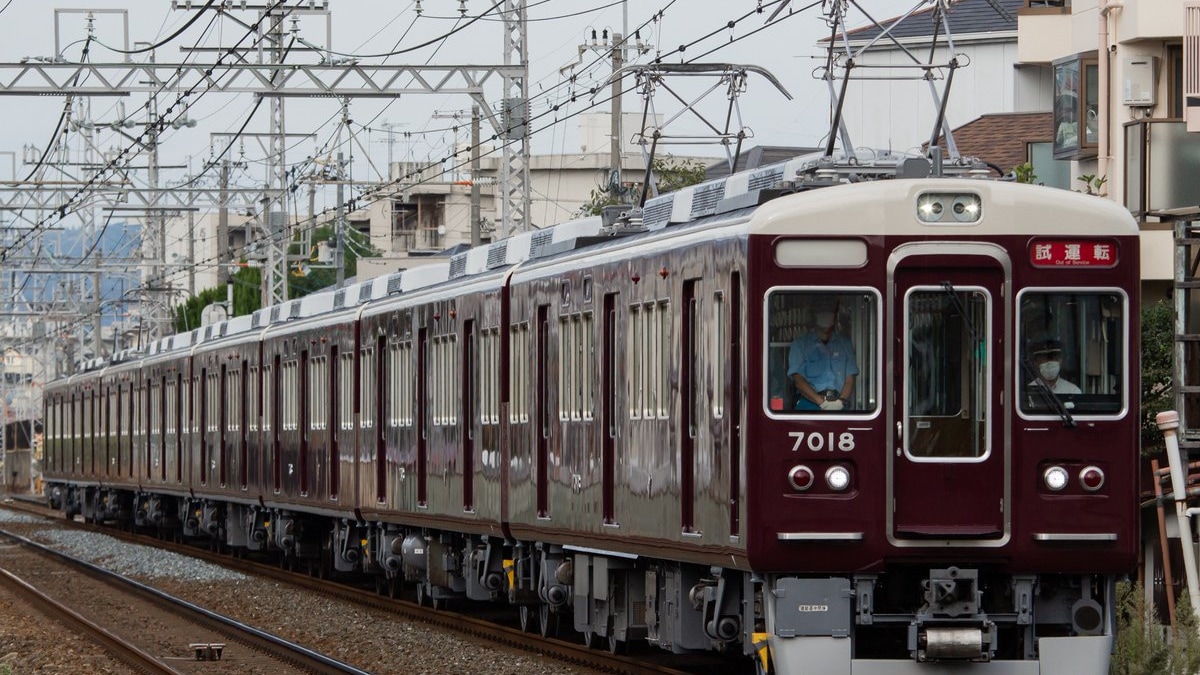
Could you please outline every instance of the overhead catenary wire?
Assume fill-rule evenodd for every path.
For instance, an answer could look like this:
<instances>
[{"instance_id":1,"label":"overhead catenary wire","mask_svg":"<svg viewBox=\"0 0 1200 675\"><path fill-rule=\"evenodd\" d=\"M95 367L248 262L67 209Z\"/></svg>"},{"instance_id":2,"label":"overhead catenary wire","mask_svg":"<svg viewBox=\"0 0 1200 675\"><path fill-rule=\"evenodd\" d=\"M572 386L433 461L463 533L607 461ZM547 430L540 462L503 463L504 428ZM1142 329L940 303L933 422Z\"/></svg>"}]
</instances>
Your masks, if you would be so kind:
<instances>
[{"instance_id":1,"label":"overhead catenary wire","mask_svg":"<svg viewBox=\"0 0 1200 675\"><path fill-rule=\"evenodd\" d=\"M345 204L352 208L359 208L389 196L385 191L402 183L418 185L427 181L423 180L415 182L410 180L413 176L410 174L373 187L353 196ZM732 22L728 22L720 29L707 33L700 37L673 50L657 55L656 62L681 52L727 29L731 26L758 12L754 11L746 14ZM326 224L330 214L337 207L331 206L305 219L297 219L297 232L303 232L305 228L310 229ZM547 125L531 130L530 135L534 135L607 102L611 97L594 100L590 106L555 119ZM260 237L247 242L238 250L231 251L231 254L242 254L265 243L266 238ZM561 111L561 105L553 105L544 112L529 118L530 125L548 115L553 115ZM442 159L431 162L421 169L443 164L454 159L463 152L451 152ZM204 269L219 263L216 259L211 258L200 261L194 261L189 267ZM676 0L672 0L663 9L656 13L642 25L643 27L662 18L665 11L675 4ZM704 55L728 46L762 30L761 28L747 35L732 38ZM547 96L553 91L571 83L572 79L551 87L546 91L530 97L532 99ZM801 12L794 12L766 24L763 28L772 26ZM492 148L489 152L485 152L484 156L493 154L514 141L508 141ZM451 172L467 165L470 161L462 161L450 167ZM576 93L569 96L569 102L576 102L581 94ZM493 135L489 141L498 141L498 135ZM762 5L768 7L781 1L781 0ZM622 94L632 91L631 87L623 90ZM297 185L293 182L288 189L293 190ZM251 218L261 214L250 213ZM594 63L602 60L598 57Z\"/></svg>"},{"instance_id":2,"label":"overhead catenary wire","mask_svg":"<svg viewBox=\"0 0 1200 675\"><path fill-rule=\"evenodd\" d=\"M27 240L47 227L51 218L57 216L60 221L65 217L70 207L76 204L81 197L88 194L97 181L124 161L126 156L132 152L135 157L139 152L134 152L135 148L143 147L150 132L147 128L132 144L122 149L120 153L89 178L86 184L78 189L49 216L40 220L35 226L26 231L12 244L5 247L0 253L0 261L4 260L11 251L18 248ZM181 104L194 93L202 82L198 82L177 96L176 100L167 108L165 115L156 122L159 132L169 123L164 122L165 117L171 114L175 107ZM260 18L233 47L229 48L217 61L216 66L224 65L222 59L240 49L242 42L256 33L258 28L270 13L264 13ZM185 104L176 119L181 119L183 115L194 102ZM275 9L284 4L285 0L277 0L271 8ZM168 88L169 82L159 88L159 93Z\"/></svg>"}]
</instances>

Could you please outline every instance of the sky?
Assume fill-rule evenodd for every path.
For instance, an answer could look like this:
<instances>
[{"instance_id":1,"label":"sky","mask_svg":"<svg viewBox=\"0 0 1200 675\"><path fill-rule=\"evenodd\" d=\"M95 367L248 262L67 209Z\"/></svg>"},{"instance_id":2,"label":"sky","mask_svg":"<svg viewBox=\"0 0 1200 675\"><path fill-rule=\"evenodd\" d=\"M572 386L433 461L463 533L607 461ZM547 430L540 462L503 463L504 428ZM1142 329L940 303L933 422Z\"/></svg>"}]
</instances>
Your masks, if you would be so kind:
<instances>
[{"instance_id":1,"label":"sky","mask_svg":"<svg viewBox=\"0 0 1200 675\"><path fill-rule=\"evenodd\" d=\"M535 118L531 143L534 153L578 153L577 112L607 112L606 94L593 99L589 89L603 84L612 67L601 51L580 48L595 30L601 43L605 32L639 32L644 51L629 50L627 59L633 63L698 61L748 64L770 71L793 97L789 100L763 77L752 73L734 112L753 135L746 145L815 145L823 141L829 114L828 86L812 77L823 55L816 43L830 31L818 4L788 2L770 27L766 21L783 3L779 0L531 0L527 1L531 112ZM111 49L161 41L184 29L152 53L158 63L202 62L247 35L243 26L210 10L198 15L205 0L72 0L62 12L43 0L0 0L0 63L58 56L72 62L116 63L125 57ZM412 65L503 64L505 36L493 8L504 6L495 0L325 0L328 16L304 15L288 26L306 42L368 62ZM469 142L467 117L451 118L472 104L465 95L428 94L386 99L352 99L344 125L340 102L332 99L286 98L287 131L314 135L289 140L286 159L292 164L313 156L326 163L339 152L352 159L352 179L368 181L382 177L390 150L393 161L432 162L448 157L455 145ZM249 135L269 131L269 104L256 107L253 95L210 92L195 98L184 119L196 124L166 131L159 146L164 184L203 172L204 161L225 150L228 135L244 127ZM0 99L4 112L0 136L0 153L0 180L11 178L13 157L19 179L26 175L25 154L40 155L53 136L66 99L60 96L8 96ZM146 120L144 94L121 100L106 96L75 100L70 119L104 124L123 119L139 124ZM266 181L265 148L253 136L234 144L225 156L244 165L234 175L235 183L249 185ZM666 82L679 97L689 101L716 82L708 78L679 78ZM876 19L903 13L921 0L863 0ZM729 104L722 88L696 103L706 116L721 125ZM654 111L670 119L683 108L678 100L662 90L654 97ZM723 152L718 146L688 145L664 148L673 154L718 156ZM674 134L702 133L699 120L687 113L669 127ZM104 130L98 144L113 153L131 145L129 139ZM628 93L623 102L625 112L641 112L644 101L635 93ZM82 139L67 132L72 161L82 161ZM484 91L490 102L500 101L498 80ZM166 92L157 101L160 112L177 98ZM240 21L254 23L256 12L234 11ZM314 63L317 56L297 53L295 62ZM92 12L94 36L87 42L88 13ZM867 22L855 12L851 25ZM405 52L383 58L369 55Z\"/></svg>"}]
</instances>

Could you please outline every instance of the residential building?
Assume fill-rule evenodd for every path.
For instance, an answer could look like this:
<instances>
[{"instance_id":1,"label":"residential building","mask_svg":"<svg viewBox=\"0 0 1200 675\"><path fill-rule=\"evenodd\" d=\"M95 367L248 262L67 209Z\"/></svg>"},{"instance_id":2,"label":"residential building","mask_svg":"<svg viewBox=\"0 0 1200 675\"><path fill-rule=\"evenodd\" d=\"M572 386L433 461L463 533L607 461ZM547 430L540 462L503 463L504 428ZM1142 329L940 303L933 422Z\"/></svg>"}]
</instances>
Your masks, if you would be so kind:
<instances>
[{"instance_id":1,"label":"residential building","mask_svg":"<svg viewBox=\"0 0 1200 675\"><path fill-rule=\"evenodd\" d=\"M834 38L835 52L844 64L847 45L855 55L851 78L842 106L842 114L853 146L918 152L935 138L934 127L944 97L946 125L951 128L969 123L986 114L1050 111L1052 92L1049 64L1021 64L1017 58L1018 11L1024 0L960 0L951 4L944 26L933 7L928 7L892 25L894 18L879 22L889 30L886 37L877 25L856 28ZM941 64L941 68L913 68L920 64ZM945 25L949 26L953 49L948 45ZM951 81L950 62L956 62Z\"/></svg>"},{"instance_id":2,"label":"residential building","mask_svg":"<svg viewBox=\"0 0 1200 675\"><path fill-rule=\"evenodd\" d=\"M1173 279L1173 220L1200 203L1200 183L1194 179L1200 169L1200 136L1187 130L1185 118L1185 57L1199 59L1200 54L1187 54L1184 38L1184 25L1197 26L1199 9L1182 0L1028 0L1018 13L1018 63L1023 67L1048 67L1052 72L1054 126L1054 156L1069 163L1073 179L1090 176L1104 181L1101 191L1127 206L1142 225L1143 298L1165 298Z\"/></svg>"}]
</instances>

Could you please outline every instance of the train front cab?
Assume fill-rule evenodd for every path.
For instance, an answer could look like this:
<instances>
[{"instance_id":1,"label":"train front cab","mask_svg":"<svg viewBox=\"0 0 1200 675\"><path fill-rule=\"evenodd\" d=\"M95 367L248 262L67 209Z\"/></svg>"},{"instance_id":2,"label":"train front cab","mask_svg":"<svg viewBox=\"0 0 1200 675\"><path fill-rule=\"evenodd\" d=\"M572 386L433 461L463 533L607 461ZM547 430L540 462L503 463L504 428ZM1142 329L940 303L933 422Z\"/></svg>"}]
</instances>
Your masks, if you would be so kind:
<instances>
[{"instance_id":1,"label":"train front cab","mask_svg":"<svg viewBox=\"0 0 1200 675\"><path fill-rule=\"evenodd\" d=\"M762 378L751 384L747 465L751 472L752 564L764 575L765 627L775 671L786 672L870 673L941 672L1106 672L1112 641L1115 579L1132 570L1136 555L1137 436L1136 303L1138 249L1131 218L1106 204L1014 186L960 181L933 185L952 196L972 195L989 220L932 226L896 213L914 213L930 188L921 183L871 184L860 201L884 205L878 210L836 210L833 200L785 224L776 215L768 237L751 237L751 260L769 260L770 272L753 276L751 293L763 298L760 316L751 318ZM853 340L858 373L852 395L830 410L797 410L787 362L793 340L811 331L832 305L839 332ZM1035 383L1049 350L1061 370L1053 390ZM836 238L804 229L836 219L843 224Z\"/></svg>"}]
</instances>

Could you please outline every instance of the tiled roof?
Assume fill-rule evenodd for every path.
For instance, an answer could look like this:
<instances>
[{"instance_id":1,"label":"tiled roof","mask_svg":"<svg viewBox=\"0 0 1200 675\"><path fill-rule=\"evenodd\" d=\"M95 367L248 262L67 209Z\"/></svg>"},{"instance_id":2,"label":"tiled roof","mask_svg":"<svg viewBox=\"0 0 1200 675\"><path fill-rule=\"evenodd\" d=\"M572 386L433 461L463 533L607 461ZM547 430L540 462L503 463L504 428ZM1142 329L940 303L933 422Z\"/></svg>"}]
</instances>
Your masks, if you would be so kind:
<instances>
[{"instance_id":1,"label":"tiled roof","mask_svg":"<svg viewBox=\"0 0 1200 675\"><path fill-rule=\"evenodd\" d=\"M1024 0L993 0L1009 14L1007 19L994 8L989 0L958 0L951 3L948 12L948 22L953 35L961 35L1002 32L1017 32L1017 10L1024 6ZM909 38L929 38L937 34L940 40L945 38L940 22L935 22L933 8L929 7L911 15L888 33L898 39ZM879 34L881 30L873 24L848 31L847 36L852 40L867 40ZM886 28L895 18L879 21ZM885 37L879 45L891 43Z\"/></svg>"},{"instance_id":2,"label":"tiled roof","mask_svg":"<svg viewBox=\"0 0 1200 675\"><path fill-rule=\"evenodd\" d=\"M1034 142L1052 142L1054 137L1051 112L1033 112L1029 113L1009 113L987 114L953 130L953 135L959 155L975 157L995 165L1006 172L1027 160L1027 144ZM944 139L940 137L938 142L944 144Z\"/></svg>"}]
</instances>

